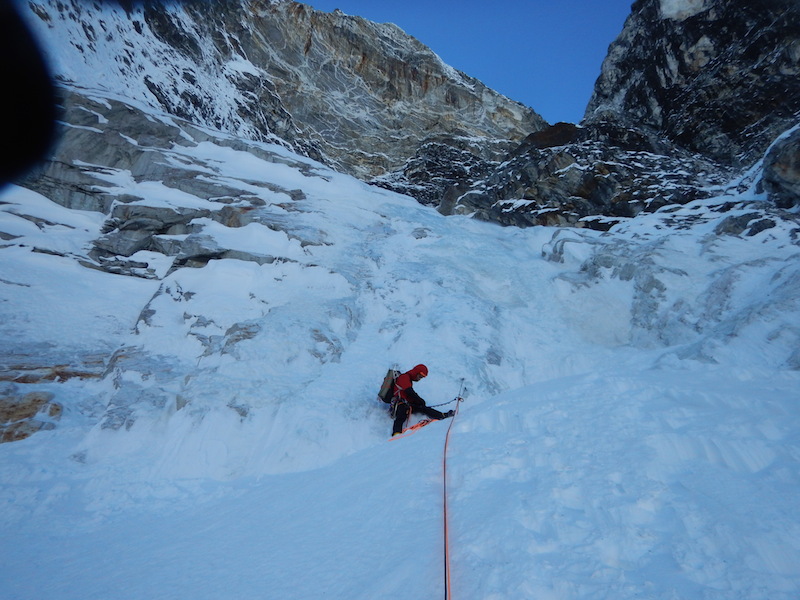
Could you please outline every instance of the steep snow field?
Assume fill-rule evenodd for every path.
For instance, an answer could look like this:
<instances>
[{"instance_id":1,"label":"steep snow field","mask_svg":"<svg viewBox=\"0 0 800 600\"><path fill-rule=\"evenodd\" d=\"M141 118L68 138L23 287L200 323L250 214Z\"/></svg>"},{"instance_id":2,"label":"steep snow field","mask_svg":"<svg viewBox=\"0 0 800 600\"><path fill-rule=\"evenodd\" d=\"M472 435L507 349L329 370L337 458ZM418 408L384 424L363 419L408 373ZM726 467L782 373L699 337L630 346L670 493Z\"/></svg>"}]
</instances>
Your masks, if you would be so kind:
<instances>
[{"instance_id":1,"label":"steep snow field","mask_svg":"<svg viewBox=\"0 0 800 600\"><path fill-rule=\"evenodd\" d=\"M55 428L0 447L0 597L7 599L354 599L443 597L442 458L447 422L433 424L404 439L388 441L391 421L374 396L387 367L427 363L432 373L416 387L430 405L453 400L463 382L469 392L453 425L447 462L453 599L797 599L800 588L800 275L795 216L775 216L750 192L644 215L606 233L578 230L506 229L460 217L444 217L406 197L368 186L275 146L259 145L259 156L210 139L172 148L176 169L245 190L264 201L248 225L234 229L206 217L193 223L206 241L252 258L212 260L202 268L169 269L172 259L151 251L133 256L155 268L160 280L115 275L82 266L91 242L101 235L104 215L66 209L31 191L8 186L0 197L0 347L6 359L80 364L99 354L107 367L105 377L34 384L2 383L3 394L48 390L65 409ZM138 195L144 204L192 208L212 203L153 181L135 181L126 171L103 169L98 184L114 195Z\"/></svg>"}]
</instances>

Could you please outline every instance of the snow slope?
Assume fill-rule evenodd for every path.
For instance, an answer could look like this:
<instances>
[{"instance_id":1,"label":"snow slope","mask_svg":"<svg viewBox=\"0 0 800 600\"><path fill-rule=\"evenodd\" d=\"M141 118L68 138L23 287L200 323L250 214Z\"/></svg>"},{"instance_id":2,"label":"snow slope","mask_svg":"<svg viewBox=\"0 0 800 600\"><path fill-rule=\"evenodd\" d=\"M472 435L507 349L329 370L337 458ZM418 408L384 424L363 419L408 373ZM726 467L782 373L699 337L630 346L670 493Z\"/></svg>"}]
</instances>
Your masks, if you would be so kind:
<instances>
[{"instance_id":1,"label":"snow slope","mask_svg":"<svg viewBox=\"0 0 800 600\"><path fill-rule=\"evenodd\" d=\"M800 591L800 328L800 273L796 215L774 212L749 191L642 216L605 233L575 230L501 228L462 217L444 217L409 198L371 187L275 146L257 145L257 155L212 138L173 148L174 162L192 175L235 185L265 201L250 224L234 230L206 217L194 223L200 234L222 247L273 260L212 260L203 268L169 270L172 258L152 252L133 257L153 264L161 279L138 279L85 268L89 244L101 234L103 215L67 210L28 190L9 186L0 197L0 306L3 355L79 361L102 354L104 376L36 384L1 383L4 394L34 389L52 392L65 411L55 428L0 447L0 597L5 599L442 598L442 454L446 423L435 423L404 439L387 442L391 422L375 395L386 368L425 362L432 374L416 387L430 405L450 401L463 383L469 390L452 430L448 463L452 585L454 598L616 598L794 599ZM207 201L151 181L134 181L125 171L104 169L102 185L112 193L138 195L148 202L192 207ZM277 189L303 191L291 198Z\"/></svg>"}]
</instances>

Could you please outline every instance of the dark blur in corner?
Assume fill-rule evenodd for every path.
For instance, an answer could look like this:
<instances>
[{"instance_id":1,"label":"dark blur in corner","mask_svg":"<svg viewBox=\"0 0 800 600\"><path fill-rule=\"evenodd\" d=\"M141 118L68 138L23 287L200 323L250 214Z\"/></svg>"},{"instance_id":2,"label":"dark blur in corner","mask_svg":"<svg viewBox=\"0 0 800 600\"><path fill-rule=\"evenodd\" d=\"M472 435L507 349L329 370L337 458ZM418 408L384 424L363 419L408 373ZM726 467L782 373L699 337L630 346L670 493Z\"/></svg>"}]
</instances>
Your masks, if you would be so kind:
<instances>
[{"instance_id":1,"label":"dark blur in corner","mask_svg":"<svg viewBox=\"0 0 800 600\"><path fill-rule=\"evenodd\" d=\"M0 186L20 177L39 162L46 158L56 139L57 104L54 85L40 48L11 0L0 0Z\"/></svg>"}]
</instances>

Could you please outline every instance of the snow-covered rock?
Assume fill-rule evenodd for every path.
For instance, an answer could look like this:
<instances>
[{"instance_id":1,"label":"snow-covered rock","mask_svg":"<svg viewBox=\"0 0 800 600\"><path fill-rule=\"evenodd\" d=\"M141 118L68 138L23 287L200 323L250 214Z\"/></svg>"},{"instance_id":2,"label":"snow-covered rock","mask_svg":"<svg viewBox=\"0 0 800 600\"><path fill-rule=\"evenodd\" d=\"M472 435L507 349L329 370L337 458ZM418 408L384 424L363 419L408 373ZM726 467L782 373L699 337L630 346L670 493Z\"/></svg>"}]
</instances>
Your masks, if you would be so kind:
<instances>
[{"instance_id":1,"label":"snow-covered rock","mask_svg":"<svg viewBox=\"0 0 800 600\"><path fill-rule=\"evenodd\" d=\"M755 4L746 0L642 0L636 2L620 36L611 44L586 112L585 120L614 118L632 126L654 130L685 149L702 154L721 163L747 168L761 158L769 145L782 133L797 123L800 104L800 9L796 2L783 0Z\"/></svg>"},{"instance_id":2,"label":"snow-covered rock","mask_svg":"<svg viewBox=\"0 0 800 600\"><path fill-rule=\"evenodd\" d=\"M683 204L699 198L710 198L730 181L731 171L708 159L679 149L637 131L606 122L594 122L583 127L561 124L530 136L510 154L505 162L487 173L470 188L460 188L449 205L444 203L440 209L447 214L469 214L487 221L516 226L546 225L573 226L606 229L621 218L633 217L643 211L652 211L668 204Z\"/></svg>"},{"instance_id":3,"label":"snow-covered rock","mask_svg":"<svg viewBox=\"0 0 800 600\"><path fill-rule=\"evenodd\" d=\"M392 24L379 24L340 12L328 13L291 1L253 2L244 0L175 3L156 0L128 5L109 2L91 4L78 0L36 0L28 3L27 18L39 35L60 81L112 93L115 97L144 104L196 124L223 130L242 138L282 144L365 180L401 169L429 140L468 137L482 138L496 161L509 146L546 123L534 111L497 93L476 80L446 65L434 52Z\"/></svg>"},{"instance_id":4,"label":"snow-covered rock","mask_svg":"<svg viewBox=\"0 0 800 600\"><path fill-rule=\"evenodd\" d=\"M763 186L776 205L785 208L789 208L800 205L800 128L796 128L780 138L770 149L764 158L763 173Z\"/></svg>"},{"instance_id":5,"label":"snow-covered rock","mask_svg":"<svg viewBox=\"0 0 800 600\"><path fill-rule=\"evenodd\" d=\"M604 229L617 219L670 204L715 196L728 180L752 169L775 140L800 122L800 10L796 2L777 1L754 5L747 1L697 0L642 0L632 5L632 12L618 38L611 45L581 127L561 123L528 136L501 164L482 164L473 177L466 176L447 193L442 212L471 214L492 221L520 226L536 224L589 226ZM779 206L792 206L794 145L785 142L771 154L765 182Z\"/></svg>"}]
</instances>

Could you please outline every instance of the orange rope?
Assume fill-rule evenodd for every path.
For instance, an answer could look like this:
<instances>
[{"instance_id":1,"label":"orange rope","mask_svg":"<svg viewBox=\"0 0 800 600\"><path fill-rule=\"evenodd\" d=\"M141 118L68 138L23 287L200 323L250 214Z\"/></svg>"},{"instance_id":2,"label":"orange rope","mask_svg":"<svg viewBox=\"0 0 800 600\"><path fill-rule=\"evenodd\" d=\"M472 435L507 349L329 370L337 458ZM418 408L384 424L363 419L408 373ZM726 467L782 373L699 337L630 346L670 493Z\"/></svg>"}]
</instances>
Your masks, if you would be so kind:
<instances>
[{"instance_id":1,"label":"orange rope","mask_svg":"<svg viewBox=\"0 0 800 600\"><path fill-rule=\"evenodd\" d=\"M451 600L450 581L450 567L449 544L448 514L447 491L447 453L450 434L451 429L456 416L457 416L461 398L458 399L455 412L447 430L444 447L443 458L443 526L444 548L444 570L445 600Z\"/></svg>"}]
</instances>

